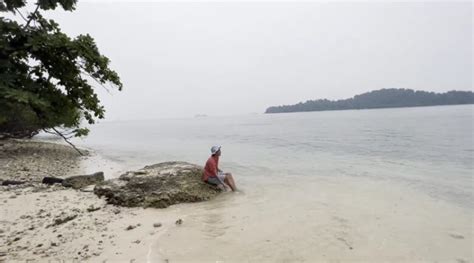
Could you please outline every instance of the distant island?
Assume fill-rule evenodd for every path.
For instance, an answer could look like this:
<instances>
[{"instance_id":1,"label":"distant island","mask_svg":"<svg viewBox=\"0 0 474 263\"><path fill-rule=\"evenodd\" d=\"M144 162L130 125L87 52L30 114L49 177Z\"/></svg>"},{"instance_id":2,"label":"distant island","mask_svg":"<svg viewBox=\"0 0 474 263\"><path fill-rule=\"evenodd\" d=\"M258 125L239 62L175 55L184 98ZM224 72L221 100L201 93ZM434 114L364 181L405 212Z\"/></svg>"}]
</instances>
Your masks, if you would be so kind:
<instances>
[{"instance_id":1,"label":"distant island","mask_svg":"<svg viewBox=\"0 0 474 263\"><path fill-rule=\"evenodd\" d=\"M279 113L296 112L319 111L339 110L360 109L392 108L401 107L411 107L428 106L447 105L470 104L474 104L474 93L471 91L451 91L444 93L440 93L421 91L416 91L409 89L381 89L357 95L352 98L334 101L325 99L311 100L292 105L274 106L267 108L265 113Z\"/></svg>"}]
</instances>

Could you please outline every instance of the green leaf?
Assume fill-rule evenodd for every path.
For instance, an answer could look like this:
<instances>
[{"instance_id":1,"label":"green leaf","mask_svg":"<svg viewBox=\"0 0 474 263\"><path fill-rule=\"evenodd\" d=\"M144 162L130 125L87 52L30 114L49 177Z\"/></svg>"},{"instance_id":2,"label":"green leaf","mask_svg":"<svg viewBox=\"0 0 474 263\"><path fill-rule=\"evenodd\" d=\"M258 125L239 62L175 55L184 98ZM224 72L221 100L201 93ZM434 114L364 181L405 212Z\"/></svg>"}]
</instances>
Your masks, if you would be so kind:
<instances>
[{"instance_id":1,"label":"green leaf","mask_svg":"<svg viewBox=\"0 0 474 263\"><path fill-rule=\"evenodd\" d=\"M76 0L38 0L39 11L28 17L32 20L27 27L21 23L0 17L0 120L0 134L21 131L25 134L30 134L38 130L61 126L66 128L73 129L75 136L87 136L87 129L81 127L82 120L92 125L98 119L104 118L105 111L95 91L94 82L90 83L90 78L94 78L98 83L105 84L109 83L121 90L122 84L117 73L109 68L110 60L101 54L93 38L87 34L72 38L62 32L59 25L53 20L44 19L40 11L54 9L60 6L65 10L71 11L75 9ZM4 2L6 10L13 13L15 8L24 6L25 1L17 0L9 0Z\"/></svg>"}]
</instances>

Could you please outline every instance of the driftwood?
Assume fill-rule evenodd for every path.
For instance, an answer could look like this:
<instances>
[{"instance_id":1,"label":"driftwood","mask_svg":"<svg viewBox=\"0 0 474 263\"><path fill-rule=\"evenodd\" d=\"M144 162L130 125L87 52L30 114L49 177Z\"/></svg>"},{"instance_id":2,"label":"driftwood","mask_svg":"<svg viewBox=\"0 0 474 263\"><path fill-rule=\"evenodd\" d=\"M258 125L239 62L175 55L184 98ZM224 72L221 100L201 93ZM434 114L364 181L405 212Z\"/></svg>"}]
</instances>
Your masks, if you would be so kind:
<instances>
[{"instance_id":1,"label":"driftwood","mask_svg":"<svg viewBox=\"0 0 474 263\"><path fill-rule=\"evenodd\" d=\"M46 226L46 228L52 227L63 224L74 219L79 215L76 214L70 214L72 215L67 215L60 217L55 218L52 224Z\"/></svg>"},{"instance_id":2,"label":"driftwood","mask_svg":"<svg viewBox=\"0 0 474 263\"><path fill-rule=\"evenodd\" d=\"M42 181L43 185L44 184L52 185L57 183L59 184L62 184L64 180L65 179L53 177L44 177Z\"/></svg>"},{"instance_id":3,"label":"driftwood","mask_svg":"<svg viewBox=\"0 0 474 263\"><path fill-rule=\"evenodd\" d=\"M15 185L20 185L26 183L26 181L20 181L10 180L6 180L2 182L2 186Z\"/></svg>"}]
</instances>

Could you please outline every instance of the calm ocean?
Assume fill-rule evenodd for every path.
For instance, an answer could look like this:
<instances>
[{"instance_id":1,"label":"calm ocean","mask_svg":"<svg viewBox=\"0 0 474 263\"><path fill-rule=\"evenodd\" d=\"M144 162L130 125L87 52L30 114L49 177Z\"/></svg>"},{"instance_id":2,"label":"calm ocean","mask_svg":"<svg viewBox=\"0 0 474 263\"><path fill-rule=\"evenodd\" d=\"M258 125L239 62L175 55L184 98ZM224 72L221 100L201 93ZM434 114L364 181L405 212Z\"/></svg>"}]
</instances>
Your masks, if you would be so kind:
<instances>
[{"instance_id":1,"label":"calm ocean","mask_svg":"<svg viewBox=\"0 0 474 263\"><path fill-rule=\"evenodd\" d=\"M461 206L473 207L474 119L474 105L462 106L454 106L361 110L274 114L243 115L239 116L135 121L105 122L93 126L91 134L84 140L77 141L78 145L89 147L106 157L124 164L131 169L163 161L181 160L203 165L209 155L209 149L213 144L222 145L221 168L233 172L244 191L253 191L253 187L260 187L268 180L276 181L290 178L294 181L303 181L310 177L360 177L397 183L411 187L437 198L449 201Z\"/></svg>"},{"instance_id":2,"label":"calm ocean","mask_svg":"<svg viewBox=\"0 0 474 263\"><path fill-rule=\"evenodd\" d=\"M183 204L156 211L158 220L164 213L185 220L181 227L168 226L149 248L148 261L225 262L363 261L420 261L469 262L472 258L473 168L474 159L473 122L474 105L456 106L315 112L266 115L262 114L238 116L136 121L104 122L93 127L87 139L75 141L79 146L88 147L127 170L140 168L148 164L175 160L186 161L203 165L207 159L212 145L222 145L220 168L233 173L241 192L224 194L211 201L193 204Z\"/></svg>"}]
</instances>

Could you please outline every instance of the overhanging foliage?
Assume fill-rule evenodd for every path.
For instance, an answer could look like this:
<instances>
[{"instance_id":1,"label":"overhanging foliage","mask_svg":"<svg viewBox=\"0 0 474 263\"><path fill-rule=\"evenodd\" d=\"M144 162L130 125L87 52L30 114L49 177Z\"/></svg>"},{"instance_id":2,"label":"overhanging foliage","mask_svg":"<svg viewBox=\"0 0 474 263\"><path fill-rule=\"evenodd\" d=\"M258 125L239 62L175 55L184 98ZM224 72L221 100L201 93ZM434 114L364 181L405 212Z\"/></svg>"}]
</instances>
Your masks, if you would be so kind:
<instances>
[{"instance_id":1,"label":"overhanging foliage","mask_svg":"<svg viewBox=\"0 0 474 263\"><path fill-rule=\"evenodd\" d=\"M92 37L87 34L72 38L62 32L58 24L54 21L43 17L40 11L61 8L67 11L74 11L77 0L37 0L34 11L24 15L20 10L26 6L26 0L6 0L0 3L0 133L1 137L30 137L42 130L57 132L59 127L65 139L75 136L83 136L88 134L87 128L80 127L82 119L93 125L97 119L103 119L105 111L99 100L92 84L104 85L109 83L113 88L122 89L122 84L117 73L109 68L109 59L100 53ZM20 22L4 17L7 12L23 19Z\"/></svg>"}]
</instances>

